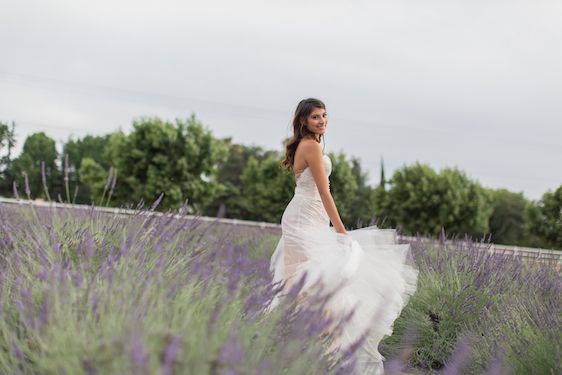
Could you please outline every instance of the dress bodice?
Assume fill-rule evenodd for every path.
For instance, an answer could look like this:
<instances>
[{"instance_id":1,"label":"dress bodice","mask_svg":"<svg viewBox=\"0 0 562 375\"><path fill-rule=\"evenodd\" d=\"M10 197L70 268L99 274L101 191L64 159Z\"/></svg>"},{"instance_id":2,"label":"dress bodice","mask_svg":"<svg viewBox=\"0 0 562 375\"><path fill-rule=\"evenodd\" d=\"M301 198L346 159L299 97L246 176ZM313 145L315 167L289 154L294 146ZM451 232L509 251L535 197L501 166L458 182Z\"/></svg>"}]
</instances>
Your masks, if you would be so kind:
<instances>
[{"instance_id":1,"label":"dress bodice","mask_svg":"<svg viewBox=\"0 0 562 375\"><path fill-rule=\"evenodd\" d=\"M308 198L317 200L321 200L320 195L312 174L308 165L296 178L295 196L299 195ZM323 163L327 178L331 173L332 169L332 165L331 160L328 155L323 155ZM329 185L329 178L328 183Z\"/></svg>"}]
</instances>

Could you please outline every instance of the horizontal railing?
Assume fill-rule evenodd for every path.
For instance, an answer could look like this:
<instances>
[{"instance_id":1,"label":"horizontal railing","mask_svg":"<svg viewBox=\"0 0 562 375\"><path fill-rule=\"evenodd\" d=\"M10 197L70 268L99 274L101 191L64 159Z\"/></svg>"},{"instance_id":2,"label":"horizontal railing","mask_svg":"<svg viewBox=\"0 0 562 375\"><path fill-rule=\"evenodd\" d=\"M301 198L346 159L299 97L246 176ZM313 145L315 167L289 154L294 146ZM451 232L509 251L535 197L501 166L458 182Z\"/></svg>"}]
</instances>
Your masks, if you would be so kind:
<instances>
[{"instance_id":1,"label":"horizontal railing","mask_svg":"<svg viewBox=\"0 0 562 375\"><path fill-rule=\"evenodd\" d=\"M32 205L41 207L58 208L68 208L84 210L94 210L120 216L141 215L154 215L159 216L170 215L165 213L153 211L142 211L131 209L121 208L101 207L85 205L61 203L38 200L26 200L0 197L0 204L17 205L27 206ZM489 244L489 251L501 253L528 258L534 258L546 260L557 260L562 264L562 251L536 248L531 248L508 245L493 244ZM236 225L250 227L278 229L280 232L281 226L278 224L226 218L218 218L190 215L183 215L175 214L174 217L181 219L189 219L198 220L206 222L218 222L224 224ZM398 236L402 239L408 241L413 241L417 239L416 237L406 236Z\"/></svg>"},{"instance_id":2,"label":"horizontal railing","mask_svg":"<svg viewBox=\"0 0 562 375\"><path fill-rule=\"evenodd\" d=\"M513 245L505 245L489 243L490 244L484 244L488 251L492 253L499 253L508 255L519 256L525 258L530 258L548 261L558 261L560 268L562 265L562 251L558 250L535 248L522 247ZM401 235L399 238L408 242L416 241L418 237L406 236ZM437 239L431 241L440 242ZM424 238L422 239L426 240L428 239ZM448 242L452 240L447 240Z\"/></svg>"},{"instance_id":3,"label":"horizontal railing","mask_svg":"<svg viewBox=\"0 0 562 375\"><path fill-rule=\"evenodd\" d=\"M154 211L141 211L133 209L119 208L93 206L77 204L72 204L53 202L38 200L26 200L0 197L0 204L21 205L27 206L32 205L40 207L57 208L68 208L84 210L91 210L93 209L99 212L103 212L118 215L140 215L169 216L166 213ZM217 218L201 216L173 214L175 218L198 220L206 222L218 222L226 224L247 226L265 228L280 228L279 224L226 218Z\"/></svg>"}]
</instances>

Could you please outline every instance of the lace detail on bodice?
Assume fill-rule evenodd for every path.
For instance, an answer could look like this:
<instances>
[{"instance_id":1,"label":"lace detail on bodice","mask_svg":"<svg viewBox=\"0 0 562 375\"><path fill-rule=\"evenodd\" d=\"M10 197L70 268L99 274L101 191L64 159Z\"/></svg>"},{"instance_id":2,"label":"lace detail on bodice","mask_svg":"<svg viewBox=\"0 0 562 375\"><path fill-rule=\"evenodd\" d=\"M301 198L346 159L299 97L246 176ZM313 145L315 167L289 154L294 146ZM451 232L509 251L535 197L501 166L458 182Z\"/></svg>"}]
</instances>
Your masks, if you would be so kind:
<instances>
[{"instance_id":1,"label":"lace detail on bodice","mask_svg":"<svg viewBox=\"0 0 562 375\"><path fill-rule=\"evenodd\" d=\"M320 195L312 174L308 165L298 176L296 179L295 196L300 195L308 198L317 200L321 200ZM331 173L332 169L332 165L331 160L327 155L323 155L323 160L325 172L327 177L329 177ZM329 178L328 183L329 185Z\"/></svg>"}]
</instances>

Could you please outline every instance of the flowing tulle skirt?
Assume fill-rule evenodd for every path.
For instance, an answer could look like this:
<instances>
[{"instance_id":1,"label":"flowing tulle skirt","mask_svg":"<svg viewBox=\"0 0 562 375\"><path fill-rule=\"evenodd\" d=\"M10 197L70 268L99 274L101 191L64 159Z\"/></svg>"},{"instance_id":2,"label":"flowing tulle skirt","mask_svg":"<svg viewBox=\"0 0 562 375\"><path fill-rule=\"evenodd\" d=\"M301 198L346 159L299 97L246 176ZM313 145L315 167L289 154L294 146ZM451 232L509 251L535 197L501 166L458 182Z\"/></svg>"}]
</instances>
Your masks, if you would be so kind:
<instances>
[{"instance_id":1,"label":"flowing tulle skirt","mask_svg":"<svg viewBox=\"0 0 562 375\"><path fill-rule=\"evenodd\" d=\"M329 225L329 218L320 200L314 200L304 196L295 195L287 207L282 218L282 236L271 258L270 270L273 274L273 283L285 282L286 286L285 291L296 281L305 276L302 292L312 294L321 283L323 291L335 291L334 296L330 299L326 308L330 315L336 318L346 316L350 311L354 312L339 334L334 338L336 347L343 351L367 333L366 339L358 352L357 358L362 374L381 374L383 357L378 350L378 345L384 336L392 334L393 323L407 302L409 297L416 290L417 271L412 260L409 244L397 244L396 230L379 228L373 226L351 231L346 235L337 233ZM283 294L283 290L274 300L269 308L274 308Z\"/></svg>"}]
</instances>

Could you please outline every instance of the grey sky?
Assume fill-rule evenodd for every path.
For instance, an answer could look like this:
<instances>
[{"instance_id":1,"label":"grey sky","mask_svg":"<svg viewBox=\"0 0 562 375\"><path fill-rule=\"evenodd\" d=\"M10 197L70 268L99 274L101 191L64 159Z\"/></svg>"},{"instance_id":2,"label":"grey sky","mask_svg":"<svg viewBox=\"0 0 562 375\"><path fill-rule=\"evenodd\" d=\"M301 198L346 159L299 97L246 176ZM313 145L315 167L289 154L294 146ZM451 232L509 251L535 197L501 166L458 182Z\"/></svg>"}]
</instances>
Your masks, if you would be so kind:
<instances>
[{"instance_id":1,"label":"grey sky","mask_svg":"<svg viewBox=\"0 0 562 375\"><path fill-rule=\"evenodd\" d=\"M401 165L422 161L437 169L455 165L487 187L504 187L535 199L562 183L562 16L562 2L541 0L435 1L254 1L80 1L74 0L0 1L0 121L17 121L19 146L28 134L42 130L60 142L72 135L103 134L119 129L129 130L133 118L152 114L168 119L194 114L220 137L232 136L236 141L280 150L282 140L289 135L290 116L300 98L312 96L325 100L330 118L325 149L359 157L374 182L378 180L380 156L384 157L388 174Z\"/></svg>"}]
</instances>

